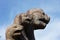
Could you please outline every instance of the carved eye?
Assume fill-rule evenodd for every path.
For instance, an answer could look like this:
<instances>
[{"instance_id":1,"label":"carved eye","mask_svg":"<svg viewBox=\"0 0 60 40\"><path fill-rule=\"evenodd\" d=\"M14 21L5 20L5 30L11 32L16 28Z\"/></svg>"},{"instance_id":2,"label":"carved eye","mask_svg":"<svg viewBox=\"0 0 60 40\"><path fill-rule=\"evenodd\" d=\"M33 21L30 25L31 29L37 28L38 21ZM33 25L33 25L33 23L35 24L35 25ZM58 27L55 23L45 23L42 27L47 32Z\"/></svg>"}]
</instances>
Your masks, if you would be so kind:
<instances>
[{"instance_id":1,"label":"carved eye","mask_svg":"<svg viewBox=\"0 0 60 40\"><path fill-rule=\"evenodd\" d=\"M45 15L45 13L42 14Z\"/></svg>"},{"instance_id":2,"label":"carved eye","mask_svg":"<svg viewBox=\"0 0 60 40\"><path fill-rule=\"evenodd\" d=\"M13 27L16 28L17 28L17 26Z\"/></svg>"}]
</instances>

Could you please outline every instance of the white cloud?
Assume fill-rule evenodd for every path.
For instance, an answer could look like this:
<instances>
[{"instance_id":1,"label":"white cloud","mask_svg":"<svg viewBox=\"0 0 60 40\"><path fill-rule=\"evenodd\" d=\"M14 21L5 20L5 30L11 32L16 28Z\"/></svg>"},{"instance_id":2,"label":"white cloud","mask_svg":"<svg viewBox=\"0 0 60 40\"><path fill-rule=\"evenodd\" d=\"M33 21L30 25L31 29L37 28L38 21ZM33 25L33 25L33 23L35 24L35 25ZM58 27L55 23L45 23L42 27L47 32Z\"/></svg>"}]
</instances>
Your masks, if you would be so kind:
<instances>
[{"instance_id":1,"label":"white cloud","mask_svg":"<svg viewBox=\"0 0 60 40\"><path fill-rule=\"evenodd\" d=\"M0 26L0 37L1 35L0 40L6 40L6 38L5 33L8 26L12 24L2 24L4 25Z\"/></svg>"},{"instance_id":2,"label":"white cloud","mask_svg":"<svg viewBox=\"0 0 60 40\"><path fill-rule=\"evenodd\" d=\"M4 25L0 27L0 37L1 35L0 40L5 40L5 35L6 25L4 23Z\"/></svg>"}]
</instances>

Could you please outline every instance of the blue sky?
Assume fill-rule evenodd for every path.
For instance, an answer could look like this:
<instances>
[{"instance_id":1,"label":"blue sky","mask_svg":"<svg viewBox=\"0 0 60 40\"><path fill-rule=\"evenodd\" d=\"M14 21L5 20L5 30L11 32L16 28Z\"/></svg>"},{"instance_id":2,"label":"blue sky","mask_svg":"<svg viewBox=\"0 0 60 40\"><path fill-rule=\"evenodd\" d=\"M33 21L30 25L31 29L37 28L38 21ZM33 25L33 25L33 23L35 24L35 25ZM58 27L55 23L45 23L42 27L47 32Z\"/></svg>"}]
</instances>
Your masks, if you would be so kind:
<instances>
[{"instance_id":1,"label":"blue sky","mask_svg":"<svg viewBox=\"0 0 60 40\"><path fill-rule=\"evenodd\" d=\"M36 40L60 40L60 30L59 32L60 28L60 0L0 0L0 37L1 35L0 40L5 40L5 32L7 27L12 24L14 19L16 15L20 13L25 12L30 9L35 8L39 8L43 9L45 13L49 15L51 19L49 24L48 24L44 30L38 29L40 30L35 30L34 32Z\"/></svg>"}]
</instances>

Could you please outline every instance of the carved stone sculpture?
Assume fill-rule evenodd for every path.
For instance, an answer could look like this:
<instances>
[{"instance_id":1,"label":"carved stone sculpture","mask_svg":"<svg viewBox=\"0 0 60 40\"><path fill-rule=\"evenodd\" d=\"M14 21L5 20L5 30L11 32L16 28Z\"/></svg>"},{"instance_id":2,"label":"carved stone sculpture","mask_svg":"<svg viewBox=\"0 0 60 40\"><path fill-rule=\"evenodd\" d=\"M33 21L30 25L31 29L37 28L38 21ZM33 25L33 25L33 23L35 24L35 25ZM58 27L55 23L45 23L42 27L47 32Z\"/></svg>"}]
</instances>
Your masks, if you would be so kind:
<instances>
[{"instance_id":1,"label":"carved stone sculpture","mask_svg":"<svg viewBox=\"0 0 60 40\"><path fill-rule=\"evenodd\" d=\"M34 30L40 29L44 29L50 20L50 17L46 14L44 13L42 9L38 9L36 8L34 9L29 10L25 13L23 13L16 16L13 23L10 27L7 28L6 35L6 40L35 40L34 34Z\"/></svg>"}]
</instances>

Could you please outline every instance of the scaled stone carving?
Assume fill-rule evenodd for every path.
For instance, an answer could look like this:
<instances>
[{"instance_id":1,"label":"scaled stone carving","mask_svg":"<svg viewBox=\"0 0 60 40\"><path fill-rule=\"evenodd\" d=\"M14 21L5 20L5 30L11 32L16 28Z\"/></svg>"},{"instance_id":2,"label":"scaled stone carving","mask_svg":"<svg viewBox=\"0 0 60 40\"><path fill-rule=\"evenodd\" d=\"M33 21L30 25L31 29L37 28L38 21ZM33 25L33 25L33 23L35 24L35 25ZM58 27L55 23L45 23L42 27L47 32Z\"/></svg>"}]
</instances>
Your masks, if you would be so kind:
<instances>
[{"instance_id":1,"label":"scaled stone carving","mask_svg":"<svg viewBox=\"0 0 60 40\"><path fill-rule=\"evenodd\" d=\"M26 13L18 14L15 18L13 24L9 27L7 28L6 35L6 40L35 40L34 34L34 30L40 29L44 29L49 22L50 21L50 17L46 14L44 12L42 9L35 8L35 9L28 10Z\"/></svg>"}]
</instances>

